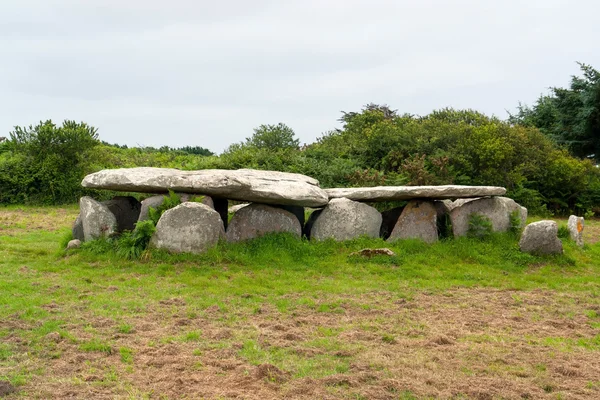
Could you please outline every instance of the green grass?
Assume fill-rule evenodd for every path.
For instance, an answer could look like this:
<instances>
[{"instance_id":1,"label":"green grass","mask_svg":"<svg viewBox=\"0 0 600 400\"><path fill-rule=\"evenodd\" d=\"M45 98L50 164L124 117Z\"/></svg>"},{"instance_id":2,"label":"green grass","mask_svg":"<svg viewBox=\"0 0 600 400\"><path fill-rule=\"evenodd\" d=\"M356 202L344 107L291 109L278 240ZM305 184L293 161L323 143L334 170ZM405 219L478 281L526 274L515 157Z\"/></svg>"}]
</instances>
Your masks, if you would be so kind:
<instances>
[{"instance_id":1,"label":"green grass","mask_svg":"<svg viewBox=\"0 0 600 400\"><path fill-rule=\"evenodd\" d=\"M205 370L207 363L200 358L223 352L251 365L272 364L291 375L292 379L315 379L352 372L352 366L369 347L365 342L344 340L342 335L354 332L371 335L376 344L390 350L403 340L422 341L431 334L428 323L410 318L397 319L384 313L425 293L442 297L457 289L512 290L507 306L526 314L529 292L550 291L559 299L561 295L587 299L578 315L590 329L600 329L597 305L600 297L600 244L587 245L582 249L565 239L563 256L533 256L519 252L516 235L495 233L486 239L462 238L441 241L432 245L410 240L391 243L363 238L343 243L302 241L286 235L270 235L247 243L221 244L203 255L176 255L150 250L139 260L122 259L114 250L114 243L103 241L87 243L79 250L66 252L62 249L71 232L58 211L45 209L59 225L57 229L30 229L28 220L0 224L11 233L0 238L0 321L10 321L11 325L0 325L0 377L21 386L49 373L47 366L73 348L94 360L118 360L118 364L94 374L117 393L132 392L147 393L146 389L127 386L129 373L137 369L140 349L160 349L171 346L183 346L189 356L196 357L196 369ZM532 337L528 344L565 352L600 351L600 331L588 337L572 338L549 335ZM288 345L281 333L269 333L275 342L264 341L259 333L278 323L296 320L306 315L326 321L302 329L311 331ZM489 332L464 336L456 342L471 346L508 346L520 339L507 332ZM364 248L387 247L397 254L366 259L349 254ZM396 398L422 398L403 388L396 388ZM385 362L374 362L381 374L392 374ZM353 322L348 314L375 317ZM148 323L153 323L154 337L145 337ZM58 332L60 343L51 342L47 335ZM192 325L173 325L172 321L183 320ZM344 394L349 399L353 390L350 386ZM228 330L233 333L221 336L220 331ZM77 211L69 209L69 219ZM18 336L20 345L11 340Z\"/></svg>"}]
</instances>

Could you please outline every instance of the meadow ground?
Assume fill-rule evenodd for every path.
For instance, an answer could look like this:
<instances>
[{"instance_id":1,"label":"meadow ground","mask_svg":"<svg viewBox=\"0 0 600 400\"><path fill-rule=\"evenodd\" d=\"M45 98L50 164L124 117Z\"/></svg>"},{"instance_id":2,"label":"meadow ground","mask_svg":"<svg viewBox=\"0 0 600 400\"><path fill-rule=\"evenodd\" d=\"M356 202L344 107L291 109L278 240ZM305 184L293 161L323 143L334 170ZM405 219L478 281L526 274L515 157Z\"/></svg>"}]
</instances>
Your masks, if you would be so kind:
<instances>
[{"instance_id":1,"label":"meadow ground","mask_svg":"<svg viewBox=\"0 0 600 400\"><path fill-rule=\"evenodd\" d=\"M298 399L600 399L600 242L581 249L566 241L564 256L536 257L519 253L516 236L498 235L486 241L463 239L445 241L429 246L413 240L390 244L377 240L359 240L347 243L309 243L284 236L269 237L244 244L222 246L202 256L174 256L154 251L135 261L119 259L102 243L71 252L60 251L58 246L77 214L77 208L0 208L0 398L155 399ZM398 255L365 259L350 254L364 247L390 247ZM587 221L586 240L591 243L600 238L600 221Z\"/></svg>"}]
</instances>

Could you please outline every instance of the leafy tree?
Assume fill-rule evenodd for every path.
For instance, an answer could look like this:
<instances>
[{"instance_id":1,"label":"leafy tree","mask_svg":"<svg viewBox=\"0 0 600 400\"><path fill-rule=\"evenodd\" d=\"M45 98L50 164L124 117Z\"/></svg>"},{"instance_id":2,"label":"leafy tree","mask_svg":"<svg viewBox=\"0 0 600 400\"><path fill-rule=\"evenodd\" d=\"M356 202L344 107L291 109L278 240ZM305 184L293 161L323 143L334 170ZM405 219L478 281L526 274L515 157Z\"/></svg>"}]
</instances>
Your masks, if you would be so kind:
<instances>
[{"instance_id":1,"label":"leafy tree","mask_svg":"<svg viewBox=\"0 0 600 400\"><path fill-rule=\"evenodd\" d=\"M84 123L78 123L74 121L64 121L61 126L57 126L49 120L35 126L23 127L16 126L6 142L5 146L9 155L0 166L0 190L3 202L12 193L19 193L18 201L33 201L45 203L56 203L76 200L82 190L80 184L91 149L99 143L96 129ZM15 189L15 185L23 186Z\"/></svg>"},{"instance_id":2,"label":"leafy tree","mask_svg":"<svg viewBox=\"0 0 600 400\"><path fill-rule=\"evenodd\" d=\"M591 158L600 163L600 72L589 65L578 63L583 76L571 76L570 88L561 88L553 87L549 95L541 96L532 107L520 104L517 113L509 118L510 122L539 128L543 132L553 138L558 143L567 146L572 154L581 158Z\"/></svg>"},{"instance_id":3,"label":"leafy tree","mask_svg":"<svg viewBox=\"0 0 600 400\"><path fill-rule=\"evenodd\" d=\"M275 125L261 125L257 128L254 129L254 133L251 137L246 139L246 145L262 149L274 150L291 149L299 149L299 141L295 136L294 130L282 123Z\"/></svg>"}]
</instances>

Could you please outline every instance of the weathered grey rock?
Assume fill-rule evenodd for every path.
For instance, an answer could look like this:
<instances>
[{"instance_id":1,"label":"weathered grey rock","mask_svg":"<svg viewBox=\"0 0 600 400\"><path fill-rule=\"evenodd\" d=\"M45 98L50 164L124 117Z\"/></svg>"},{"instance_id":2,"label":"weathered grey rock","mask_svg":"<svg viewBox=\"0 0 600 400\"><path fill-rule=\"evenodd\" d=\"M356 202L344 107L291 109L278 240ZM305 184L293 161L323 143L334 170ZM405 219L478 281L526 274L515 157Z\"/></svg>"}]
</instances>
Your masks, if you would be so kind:
<instances>
[{"instance_id":1,"label":"weathered grey rock","mask_svg":"<svg viewBox=\"0 0 600 400\"><path fill-rule=\"evenodd\" d=\"M76 249L80 247L82 242L78 239L74 239L70 241L69 241L66 248L67 250Z\"/></svg>"},{"instance_id":2,"label":"weathered grey rock","mask_svg":"<svg viewBox=\"0 0 600 400\"><path fill-rule=\"evenodd\" d=\"M107 237L117 232L117 222L116 218L106 205L102 204L87 196L80 198L80 215L85 241L93 240L102 237Z\"/></svg>"},{"instance_id":3,"label":"weathered grey rock","mask_svg":"<svg viewBox=\"0 0 600 400\"><path fill-rule=\"evenodd\" d=\"M339 241L348 240L363 236L368 236L374 238L378 238L382 220L381 213L371 206L344 198L332 199L315 220L310 233L311 240L325 240L329 238Z\"/></svg>"},{"instance_id":4,"label":"weathered grey rock","mask_svg":"<svg viewBox=\"0 0 600 400\"><path fill-rule=\"evenodd\" d=\"M438 240L437 219L437 211L435 206L432 201L415 200L411 200L406 206L402 212L388 240L393 241L401 239L420 239L428 243L432 243Z\"/></svg>"},{"instance_id":5,"label":"weathered grey rock","mask_svg":"<svg viewBox=\"0 0 600 400\"><path fill-rule=\"evenodd\" d=\"M301 227L303 227L305 223L305 208L300 206L279 205L278 207L290 212L296 216L300 223Z\"/></svg>"},{"instance_id":6,"label":"weathered grey rock","mask_svg":"<svg viewBox=\"0 0 600 400\"><path fill-rule=\"evenodd\" d=\"M397 207L382 212L382 224L381 224L379 236L385 240L389 238L404 208L402 205L401 207Z\"/></svg>"},{"instance_id":7,"label":"weathered grey rock","mask_svg":"<svg viewBox=\"0 0 600 400\"><path fill-rule=\"evenodd\" d=\"M82 182L83 187L121 191L157 193L166 192L170 189L176 192L200 194L236 200L281 205L291 205L315 207L327 205L328 197L324 190L318 187L318 181L305 175L272 171L262 171L249 169L231 170L216 170L182 171L174 169L162 168L144 168L115 169L105 170L86 176Z\"/></svg>"},{"instance_id":8,"label":"weathered grey rock","mask_svg":"<svg viewBox=\"0 0 600 400\"><path fill-rule=\"evenodd\" d=\"M141 209L141 203L133 197L129 196L117 196L110 200L101 203L105 204L113 214L117 221L117 232L122 232L126 230L132 231L134 229L139 217Z\"/></svg>"},{"instance_id":9,"label":"weathered grey rock","mask_svg":"<svg viewBox=\"0 0 600 400\"><path fill-rule=\"evenodd\" d=\"M262 236L268 233L281 232L288 232L300 238L302 232L302 228L296 216L290 212L281 208L262 204L253 203L239 210L235 214L232 219L226 234L228 241L233 242L243 241Z\"/></svg>"},{"instance_id":10,"label":"weathered grey rock","mask_svg":"<svg viewBox=\"0 0 600 400\"><path fill-rule=\"evenodd\" d=\"M498 232L507 232L511 227L511 213L517 212L521 222L521 228L525 224L527 216L527 209L521 206L512 199L504 197L491 197L493 198L462 199L454 202L450 215L453 233L455 237L467 235L469 225L469 220L471 215L477 213L489 219L492 224L493 231Z\"/></svg>"},{"instance_id":11,"label":"weathered grey rock","mask_svg":"<svg viewBox=\"0 0 600 400\"><path fill-rule=\"evenodd\" d=\"M421 199L443 199L470 198L488 196L500 196L506 194L506 189L501 187L485 186L474 186L447 185L443 186L387 186L352 188L343 188L325 189L330 199L344 197L356 201L366 201L370 202Z\"/></svg>"},{"instance_id":12,"label":"weathered grey rock","mask_svg":"<svg viewBox=\"0 0 600 400\"><path fill-rule=\"evenodd\" d=\"M356 252L350 253L350 256L360 256L370 258L374 256L380 255L391 256L395 256L396 254L391 250L387 248L380 248L372 249L366 248L368 249L362 249Z\"/></svg>"},{"instance_id":13,"label":"weathered grey rock","mask_svg":"<svg viewBox=\"0 0 600 400\"><path fill-rule=\"evenodd\" d=\"M224 230L222 221L219 215L215 210L204 204L193 202L186 202L164 212L157 224L155 232L151 240L150 245L155 248L162 249L175 253L201 253L215 246L220 238L224 236Z\"/></svg>"},{"instance_id":14,"label":"weathered grey rock","mask_svg":"<svg viewBox=\"0 0 600 400\"><path fill-rule=\"evenodd\" d=\"M80 214L78 214L72 228L72 235L73 239L77 239L81 241L84 241L85 239L83 230L83 226Z\"/></svg>"},{"instance_id":15,"label":"weathered grey rock","mask_svg":"<svg viewBox=\"0 0 600 400\"><path fill-rule=\"evenodd\" d=\"M568 225L567 225L570 235L571 240L575 241L578 246L583 247L584 243L583 239L584 221L584 217L578 217L574 215L571 215L568 220Z\"/></svg>"},{"instance_id":16,"label":"weathered grey rock","mask_svg":"<svg viewBox=\"0 0 600 400\"><path fill-rule=\"evenodd\" d=\"M558 229L556 222L549 220L545 220L532 223L526 226L522 234L519 244L521 251L534 254L561 254L563 251L562 243L557 235Z\"/></svg>"},{"instance_id":17,"label":"weathered grey rock","mask_svg":"<svg viewBox=\"0 0 600 400\"><path fill-rule=\"evenodd\" d=\"M235 213L240 210L240 209L249 205L251 203L243 203L241 204L235 205L228 208L228 213Z\"/></svg>"}]
</instances>

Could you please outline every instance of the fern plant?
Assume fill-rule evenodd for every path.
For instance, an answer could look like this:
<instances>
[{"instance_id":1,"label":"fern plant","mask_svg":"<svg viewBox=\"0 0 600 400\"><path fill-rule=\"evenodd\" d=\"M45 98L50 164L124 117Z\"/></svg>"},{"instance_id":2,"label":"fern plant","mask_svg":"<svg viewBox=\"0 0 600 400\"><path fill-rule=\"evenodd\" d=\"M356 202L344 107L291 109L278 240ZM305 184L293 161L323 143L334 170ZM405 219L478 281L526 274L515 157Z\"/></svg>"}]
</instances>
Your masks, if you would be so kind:
<instances>
[{"instance_id":1,"label":"fern plant","mask_svg":"<svg viewBox=\"0 0 600 400\"><path fill-rule=\"evenodd\" d=\"M485 216L481 214L475 213L470 215L469 220L469 227L467 232L467 236L474 238L483 239L489 237L493 231L493 227L491 221Z\"/></svg>"}]
</instances>

